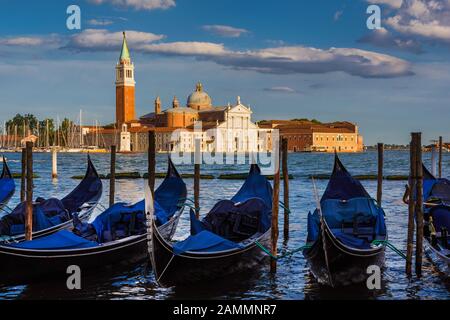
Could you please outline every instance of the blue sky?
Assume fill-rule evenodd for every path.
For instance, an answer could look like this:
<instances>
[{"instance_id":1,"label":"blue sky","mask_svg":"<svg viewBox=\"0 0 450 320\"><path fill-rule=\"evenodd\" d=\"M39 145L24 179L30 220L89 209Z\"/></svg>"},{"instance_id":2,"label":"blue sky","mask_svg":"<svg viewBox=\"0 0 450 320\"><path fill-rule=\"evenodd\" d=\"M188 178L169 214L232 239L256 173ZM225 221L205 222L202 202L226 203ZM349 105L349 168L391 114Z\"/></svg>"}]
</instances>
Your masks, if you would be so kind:
<instances>
[{"instance_id":1,"label":"blue sky","mask_svg":"<svg viewBox=\"0 0 450 320\"><path fill-rule=\"evenodd\" d=\"M18 113L31 112L40 117L68 117L76 119L81 108L87 124L96 120L106 124L114 121L115 96L114 85L114 67L119 54L121 32L126 29L132 58L136 68L136 105L139 116L152 111L155 97L160 95L164 106L170 106L174 94L183 102L200 80L216 106L235 101L237 96L254 111L254 120L269 119L316 118L323 121L346 120L358 123L367 145L382 141L386 143L407 143L410 131L423 131L425 142L440 135L450 139L448 121L450 117L450 2L446 0L342 0L290 1L258 0L97 0L75 1L0 1L0 120L6 120ZM66 25L66 9L71 3L81 7L82 30L67 30ZM366 26L368 4L378 4L382 10L382 30L368 30Z\"/></svg>"}]
</instances>

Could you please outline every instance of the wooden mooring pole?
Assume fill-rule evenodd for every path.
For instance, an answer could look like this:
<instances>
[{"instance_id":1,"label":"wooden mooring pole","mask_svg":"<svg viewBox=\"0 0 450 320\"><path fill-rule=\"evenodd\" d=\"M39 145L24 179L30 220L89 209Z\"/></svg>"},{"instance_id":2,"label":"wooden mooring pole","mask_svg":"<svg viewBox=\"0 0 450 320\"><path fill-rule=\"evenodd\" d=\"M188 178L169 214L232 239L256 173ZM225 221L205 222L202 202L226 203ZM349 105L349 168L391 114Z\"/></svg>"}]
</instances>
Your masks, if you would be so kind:
<instances>
[{"instance_id":1,"label":"wooden mooring pole","mask_svg":"<svg viewBox=\"0 0 450 320\"><path fill-rule=\"evenodd\" d=\"M201 140L199 139L195 139L194 166L194 199L195 213L198 220L199 218L199 214L200 214L199 210L200 204L199 206L200 188L200 175L201 153Z\"/></svg>"},{"instance_id":2,"label":"wooden mooring pole","mask_svg":"<svg viewBox=\"0 0 450 320\"><path fill-rule=\"evenodd\" d=\"M284 239L286 242L289 238L289 213L290 215L289 208L290 208L289 203L289 183L288 160L288 142L287 138L282 138L282 163L283 179L284 211Z\"/></svg>"},{"instance_id":3,"label":"wooden mooring pole","mask_svg":"<svg viewBox=\"0 0 450 320\"><path fill-rule=\"evenodd\" d=\"M275 150L277 150L275 153L274 166L275 170L273 184L273 194L272 213L271 228L272 256L276 257L278 253L277 247L279 232L278 220L279 206L280 179L280 152L281 154L280 146L280 142L276 140ZM272 273L276 273L277 267L277 262L275 258L271 258L271 266L270 270Z\"/></svg>"},{"instance_id":4,"label":"wooden mooring pole","mask_svg":"<svg viewBox=\"0 0 450 320\"><path fill-rule=\"evenodd\" d=\"M423 242L424 221L423 206L423 178L422 155L422 150L421 133L416 133L416 173L416 206L415 210L417 223L416 238L416 274L419 278L422 273Z\"/></svg>"},{"instance_id":5,"label":"wooden mooring pole","mask_svg":"<svg viewBox=\"0 0 450 320\"><path fill-rule=\"evenodd\" d=\"M25 240L32 240L33 218L33 142L27 142L26 145L26 208L25 231Z\"/></svg>"},{"instance_id":6,"label":"wooden mooring pole","mask_svg":"<svg viewBox=\"0 0 450 320\"><path fill-rule=\"evenodd\" d=\"M51 149L52 155L52 179L57 179L58 174L57 163L57 149L56 147L52 147L52 151Z\"/></svg>"},{"instance_id":7,"label":"wooden mooring pole","mask_svg":"<svg viewBox=\"0 0 450 320\"><path fill-rule=\"evenodd\" d=\"M432 146L431 151L431 172L434 177L437 177L437 163L436 158L437 154L437 150L436 146Z\"/></svg>"},{"instance_id":8,"label":"wooden mooring pole","mask_svg":"<svg viewBox=\"0 0 450 320\"><path fill-rule=\"evenodd\" d=\"M153 196L154 196L155 177L156 161L156 135L155 131L149 131L148 140L148 183Z\"/></svg>"},{"instance_id":9,"label":"wooden mooring pole","mask_svg":"<svg viewBox=\"0 0 450 320\"><path fill-rule=\"evenodd\" d=\"M414 218L415 200L415 196L414 192L415 188L416 166L415 167L416 151L416 141L414 133L411 136L410 149L410 173L408 186L409 190L408 211L408 219L407 242L407 248L406 271L407 276L411 276L412 272L412 260L414 245L413 246L414 236Z\"/></svg>"},{"instance_id":10,"label":"wooden mooring pole","mask_svg":"<svg viewBox=\"0 0 450 320\"><path fill-rule=\"evenodd\" d=\"M384 144L382 143L378 143L378 174L377 195L377 201L379 206L381 207L382 203L383 180L383 173L384 153Z\"/></svg>"},{"instance_id":11,"label":"wooden mooring pole","mask_svg":"<svg viewBox=\"0 0 450 320\"><path fill-rule=\"evenodd\" d=\"M443 139L441 135L439 138L439 151L438 166L438 170L439 178L442 178L442 166L443 148Z\"/></svg>"},{"instance_id":12,"label":"wooden mooring pole","mask_svg":"<svg viewBox=\"0 0 450 320\"><path fill-rule=\"evenodd\" d=\"M26 174L27 154L27 150L26 148L22 148L21 163L21 182L20 199L21 203L25 201L26 191Z\"/></svg>"},{"instance_id":13,"label":"wooden mooring pole","mask_svg":"<svg viewBox=\"0 0 450 320\"><path fill-rule=\"evenodd\" d=\"M116 146L112 144L111 149L110 169L110 188L109 201L109 205L110 207L114 205L115 201L115 188L116 168Z\"/></svg>"}]
</instances>

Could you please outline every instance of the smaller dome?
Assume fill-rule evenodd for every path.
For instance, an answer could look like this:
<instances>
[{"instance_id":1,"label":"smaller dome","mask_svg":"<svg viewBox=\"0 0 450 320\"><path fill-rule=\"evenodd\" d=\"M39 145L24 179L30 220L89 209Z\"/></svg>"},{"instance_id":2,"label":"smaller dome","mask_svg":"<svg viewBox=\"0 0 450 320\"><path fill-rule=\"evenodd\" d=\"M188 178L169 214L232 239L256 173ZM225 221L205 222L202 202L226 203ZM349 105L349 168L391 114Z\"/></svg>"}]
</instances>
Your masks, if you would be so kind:
<instances>
[{"instance_id":1,"label":"smaller dome","mask_svg":"<svg viewBox=\"0 0 450 320\"><path fill-rule=\"evenodd\" d=\"M202 85L199 81L196 86L196 90L188 97L187 104L188 107L193 108L198 110L203 109L211 108L212 104L212 102L210 97L205 91L204 93Z\"/></svg>"}]
</instances>

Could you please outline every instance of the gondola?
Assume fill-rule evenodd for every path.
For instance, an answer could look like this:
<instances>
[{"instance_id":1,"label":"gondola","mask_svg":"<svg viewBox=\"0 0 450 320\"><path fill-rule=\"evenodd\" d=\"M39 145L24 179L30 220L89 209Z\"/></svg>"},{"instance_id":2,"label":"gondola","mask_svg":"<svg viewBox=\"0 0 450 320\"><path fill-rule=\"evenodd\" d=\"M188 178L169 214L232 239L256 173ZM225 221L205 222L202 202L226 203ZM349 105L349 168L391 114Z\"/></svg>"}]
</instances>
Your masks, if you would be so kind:
<instances>
[{"instance_id":1,"label":"gondola","mask_svg":"<svg viewBox=\"0 0 450 320\"><path fill-rule=\"evenodd\" d=\"M150 259L157 282L163 286L184 285L216 278L256 267L267 255L257 246L257 242L265 246L269 245L271 230L272 188L266 178L262 175L259 167L254 163L245 182L238 192L229 200L219 201L207 215L201 221L197 219L193 210L190 211L191 227L191 234L183 241L174 243L166 240L157 227L156 220L150 214Z\"/></svg>"},{"instance_id":2,"label":"gondola","mask_svg":"<svg viewBox=\"0 0 450 320\"><path fill-rule=\"evenodd\" d=\"M2 172L0 176L0 211L3 211L3 209L7 204L13 195L15 191L15 183L8 166L5 157L3 157L3 167Z\"/></svg>"},{"instance_id":3,"label":"gondola","mask_svg":"<svg viewBox=\"0 0 450 320\"><path fill-rule=\"evenodd\" d=\"M369 195L359 181L353 178L345 168L336 154L335 156L334 169L325 192L321 198L319 208L308 214L308 223L307 244L310 246L302 251L309 264L311 272L320 284L336 287L366 282L368 276L367 269L370 265L375 265L381 268L384 263L385 245L382 240L387 240L387 234L384 211ZM379 240L378 244L373 244L373 240Z\"/></svg>"},{"instance_id":4,"label":"gondola","mask_svg":"<svg viewBox=\"0 0 450 320\"><path fill-rule=\"evenodd\" d=\"M443 178L436 178L423 166L424 179L423 184L424 212L424 234L425 244L431 253L431 258L439 264L448 275L450 274L450 239L448 236L448 230L450 230L450 180Z\"/></svg>"},{"instance_id":5,"label":"gondola","mask_svg":"<svg viewBox=\"0 0 450 320\"><path fill-rule=\"evenodd\" d=\"M51 235L34 240L13 244L0 246L0 284L19 284L32 282L50 276L54 278L67 277L67 266L75 265L81 268L83 274L90 273L113 266L133 264L145 260L148 255L147 246L147 229L144 209L145 205L144 200L132 205L128 205L124 203L117 203L96 217L92 223L81 222L75 214L73 228L69 230L61 230ZM170 160L166 177L155 192L155 206L157 225L163 237L170 239L174 233L185 204L187 192L186 186Z\"/></svg>"},{"instance_id":6,"label":"gondola","mask_svg":"<svg viewBox=\"0 0 450 320\"><path fill-rule=\"evenodd\" d=\"M51 198L45 199L38 197L33 204L33 238L37 238L51 234L63 229L71 227L74 213L77 213L79 219L84 220L88 219L100 200L103 188L101 180L89 156L88 157L88 164L86 173L83 179L75 189L62 199ZM26 203L22 202L10 213L0 219L0 243L13 243L25 240L25 227Z\"/></svg>"}]
</instances>

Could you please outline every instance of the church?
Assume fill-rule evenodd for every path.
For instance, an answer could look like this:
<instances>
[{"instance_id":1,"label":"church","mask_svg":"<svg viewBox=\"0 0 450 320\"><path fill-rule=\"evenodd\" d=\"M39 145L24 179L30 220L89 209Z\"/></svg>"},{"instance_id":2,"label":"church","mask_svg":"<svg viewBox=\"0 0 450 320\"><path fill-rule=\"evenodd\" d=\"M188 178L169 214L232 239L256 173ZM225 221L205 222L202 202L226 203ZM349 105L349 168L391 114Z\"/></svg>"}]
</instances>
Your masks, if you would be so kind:
<instances>
[{"instance_id":1,"label":"church","mask_svg":"<svg viewBox=\"0 0 450 320\"><path fill-rule=\"evenodd\" d=\"M137 119L135 109L135 72L124 31L121 53L116 68L115 76L116 96L116 121L115 130L103 129L101 135L112 134L115 138L109 139L111 144L119 141L119 150L123 152L132 151L136 152L143 151L147 148L147 132L153 129L156 133L156 143L157 151L162 152L176 151L183 152L193 152L195 139L201 139L201 151L220 152L249 152L268 151L271 147L271 134L274 129L260 128L251 120L252 114L252 109L242 103L238 96L235 103L219 106L213 106L212 100L199 81L195 89L187 98L186 105L182 105L176 96L169 107L163 108L160 96L155 99L153 112L146 114Z\"/></svg>"},{"instance_id":2,"label":"church","mask_svg":"<svg viewBox=\"0 0 450 320\"><path fill-rule=\"evenodd\" d=\"M145 152L148 148L148 131L156 132L156 148L158 152L194 152L195 142L200 140L200 147L202 152L241 153L271 151L278 134L287 139L289 152L360 152L364 150L363 139L356 124L346 121L322 123L302 119L294 120L275 120L261 121L257 124L252 121L253 110L241 101L240 97L236 97L234 104L214 105L212 99L205 90L203 84L198 81L193 92L187 98L184 106L177 97L164 107L160 97L156 97L152 111L138 118L135 109L135 71L124 32L119 60L115 66L116 108L116 121L113 127L89 130L85 141L101 141L104 147L108 148L112 145L117 145L120 152Z\"/></svg>"}]
</instances>

